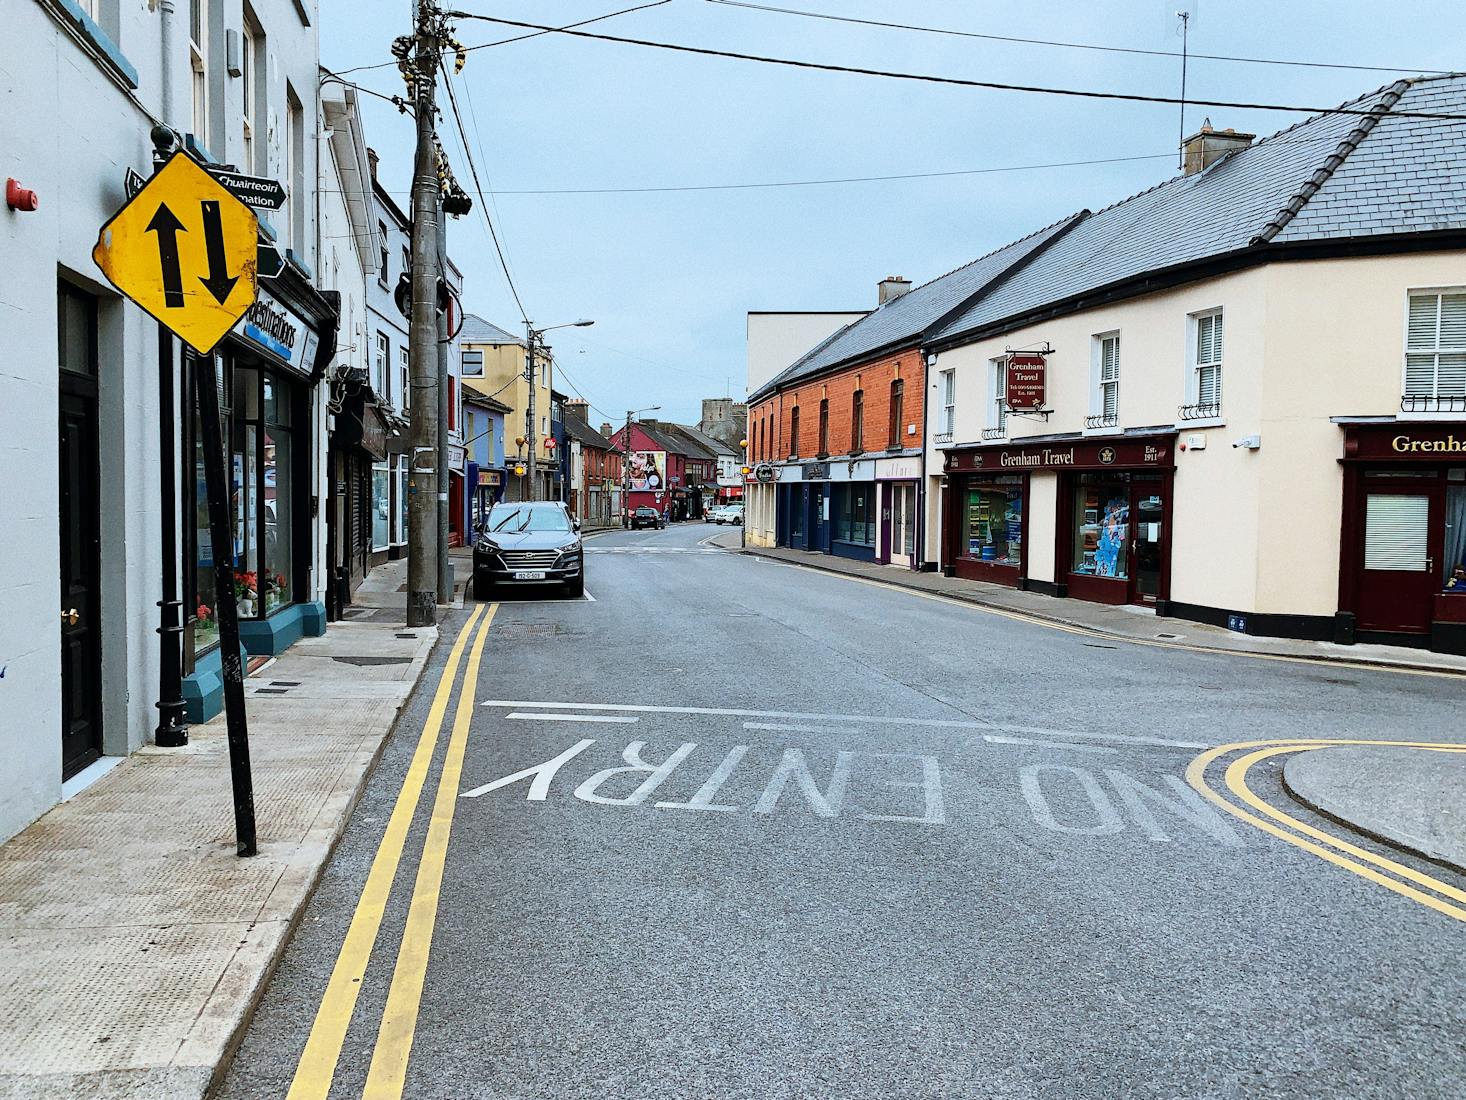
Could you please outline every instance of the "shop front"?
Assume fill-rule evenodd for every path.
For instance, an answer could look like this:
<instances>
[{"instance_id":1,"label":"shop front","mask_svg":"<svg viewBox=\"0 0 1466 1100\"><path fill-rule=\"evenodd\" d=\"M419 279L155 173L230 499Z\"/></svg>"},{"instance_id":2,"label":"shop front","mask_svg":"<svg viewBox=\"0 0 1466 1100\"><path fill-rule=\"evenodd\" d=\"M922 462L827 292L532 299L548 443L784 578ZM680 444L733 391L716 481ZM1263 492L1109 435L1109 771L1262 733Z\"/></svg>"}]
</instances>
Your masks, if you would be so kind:
<instances>
[{"instance_id":1,"label":"shop front","mask_svg":"<svg viewBox=\"0 0 1466 1100\"><path fill-rule=\"evenodd\" d=\"M489 511L502 497L504 485L504 470L500 468L482 468L470 460L467 464L466 479L471 487L469 502L469 532L476 533L486 523Z\"/></svg>"},{"instance_id":2,"label":"shop front","mask_svg":"<svg viewBox=\"0 0 1466 1100\"><path fill-rule=\"evenodd\" d=\"M1033 473L1057 474L1057 501L1054 518L1054 594L1104 603L1157 605L1169 594L1171 506L1175 456L1175 434L1091 441L1071 440L971 448L947 451L944 564L953 575L1027 587L1030 553L1043 549L1028 546L1030 484Z\"/></svg>"},{"instance_id":3,"label":"shop front","mask_svg":"<svg viewBox=\"0 0 1466 1100\"><path fill-rule=\"evenodd\" d=\"M918 494L921 472L921 457L913 455L875 459L874 474L877 488L880 523L877 559L881 563L907 568L915 567L920 536Z\"/></svg>"},{"instance_id":4,"label":"shop front","mask_svg":"<svg viewBox=\"0 0 1466 1100\"><path fill-rule=\"evenodd\" d=\"M873 460L823 460L786 465L779 468L776 527L778 545L867 561L876 561L878 520L877 493Z\"/></svg>"},{"instance_id":5,"label":"shop front","mask_svg":"<svg viewBox=\"0 0 1466 1100\"><path fill-rule=\"evenodd\" d=\"M232 545L221 550L230 556L241 643L249 654L274 655L304 636L324 633L326 608L313 597L311 569L314 547L312 476L314 438L312 400L322 330L330 331L330 305L305 287L314 316L264 289L239 326L218 347L219 393L230 483ZM187 370L188 407L194 411L187 426L194 473L185 487L191 521L185 525L186 550L195 566L186 572L185 699L188 720L201 722L219 711L222 701L214 557L221 549L213 545L209 527L203 450L194 369Z\"/></svg>"},{"instance_id":6,"label":"shop front","mask_svg":"<svg viewBox=\"0 0 1466 1100\"><path fill-rule=\"evenodd\" d=\"M1392 643L1466 655L1466 424L1462 423L1397 423L1345 425L1339 612L1341 640Z\"/></svg>"},{"instance_id":7,"label":"shop front","mask_svg":"<svg viewBox=\"0 0 1466 1100\"><path fill-rule=\"evenodd\" d=\"M372 567L389 559L398 496L396 480L388 451L389 426L382 415L370 390L364 385L342 395L329 442L328 468L330 472L327 506L328 569L330 576L328 599L330 617L336 620Z\"/></svg>"}]
</instances>

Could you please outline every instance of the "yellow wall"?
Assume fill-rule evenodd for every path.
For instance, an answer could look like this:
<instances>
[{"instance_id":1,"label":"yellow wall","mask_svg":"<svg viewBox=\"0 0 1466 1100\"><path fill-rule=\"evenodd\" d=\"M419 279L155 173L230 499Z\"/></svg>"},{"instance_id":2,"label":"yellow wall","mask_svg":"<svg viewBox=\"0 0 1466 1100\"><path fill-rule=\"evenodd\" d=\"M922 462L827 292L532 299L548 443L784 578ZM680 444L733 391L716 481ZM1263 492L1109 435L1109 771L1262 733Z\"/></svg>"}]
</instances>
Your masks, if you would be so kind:
<instances>
[{"instance_id":1,"label":"yellow wall","mask_svg":"<svg viewBox=\"0 0 1466 1100\"><path fill-rule=\"evenodd\" d=\"M479 344L464 342L463 350L480 350L484 357L484 374L482 378L465 377L462 382L469 390L490 396L510 406L511 413L505 415L505 457L511 465L516 454L516 438L526 435L529 383L524 377L525 353L523 346L518 344ZM551 410L550 390L553 383L553 364L542 353L537 355L536 382L536 410L535 445L540 461L544 464L547 454L542 441L549 433ZM527 449L518 453L527 457Z\"/></svg>"}]
</instances>

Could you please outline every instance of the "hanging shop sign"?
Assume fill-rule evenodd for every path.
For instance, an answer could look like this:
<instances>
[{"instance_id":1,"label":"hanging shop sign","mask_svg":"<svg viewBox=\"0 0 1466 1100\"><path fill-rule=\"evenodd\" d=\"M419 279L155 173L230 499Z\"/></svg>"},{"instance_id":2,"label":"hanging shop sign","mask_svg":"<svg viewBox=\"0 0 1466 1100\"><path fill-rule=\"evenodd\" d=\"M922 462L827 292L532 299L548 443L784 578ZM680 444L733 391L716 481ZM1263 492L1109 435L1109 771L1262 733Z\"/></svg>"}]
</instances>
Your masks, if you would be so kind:
<instances>
[{"instance_id":1,"label":"hanging shop sign","mask_svg":"<svg viewBox=\"0 0 1466 1100\"><path fill-rule=\"evenodd\" d=\"M1169 469L1175 466L1175 435L1166 435L1141 439L1003 446L947 451L944 470L949 473L973 470L1011 472L1039 469L1101 470L1109 468L1146 468Z\"/></svg>"},{"instance_id":2,"label":"hanging shop sign","mask_svg":"<svg viewBox=\"0 0 1466 1100\"><path fill-rule=\"evenodd\" d=\"M448 451L448 465L450 470L457 471L461 471L464 469L466 458L465 448L459 444L449 444Z\"/></svg>"},{"instance_id":3,"label":"hanging shop sign","mask_svg":"<svg viewBox=\"0 0 1466 1100\"><path fill-rule=\"evenodd\" d=\"M1047 361L1044 354L1036 352L1012 352L1007 357L1005 401L1011 412L1033 412L1043 409L1046 404Z\"/></svg>"},{"instance_id":4,"label":"hanging shop sign","mask_svg":"<svg viewBox=\"0 0 1466 1100\"><path fill-rule=\"evenodd\" d=\"M256 300L245 315L237 331L245 340L301 374L309 376L315 357L319 336L305 320L285 305L269 291L261 288Z\"/></svg>"}]
</instances>

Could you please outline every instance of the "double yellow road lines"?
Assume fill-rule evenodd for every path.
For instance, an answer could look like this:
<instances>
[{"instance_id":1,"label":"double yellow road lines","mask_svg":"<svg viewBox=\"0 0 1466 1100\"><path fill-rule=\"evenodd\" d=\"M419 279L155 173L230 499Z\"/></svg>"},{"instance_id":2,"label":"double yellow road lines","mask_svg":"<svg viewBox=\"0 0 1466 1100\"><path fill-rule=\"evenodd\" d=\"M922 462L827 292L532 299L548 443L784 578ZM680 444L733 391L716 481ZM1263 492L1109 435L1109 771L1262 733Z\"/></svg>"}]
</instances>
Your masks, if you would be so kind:
<instances>
[{"instance_id":1,"label":"double yellow road lines","mask_svg":"<svg viewBox=\"0 0 1466 1100\"><path fill-rule=\"evenodd\" d=\"M469 728L474 711L475 691L483 648L498 605L477 606L459 634L448 657L416 747L336 961L286 1100L325 1100L331 1087L414 816L434 757L465 651L472 642L402 938L362 1100L398 1100L402 1095L432 939L445 860Z\"/></svg>"},{"instance_id":2,"label":"double yellow road lines","mask_svg":"<svg viewBox=\"0 0 1466 1100\"><path fill-rule=\"evenodd\" d=\"M1226 812L1271 835L1343 869L1457 920L1466 921L1466 890L1344 840L1281 811L1257 795L1247 782L1248 771L1263 761L1282 755L1336 746L1366 746L1389 747L1441 753L1464 753L1466 745L1403 741L1306 739L1249 741L1224 745L1199 754L1188 767L1186 777L1192 787ZM1207 768L1225 756L1242 753L1226 765L1222 782L1238 802L1234 802L1207 783Z\"/></svg>"}]
</instances>

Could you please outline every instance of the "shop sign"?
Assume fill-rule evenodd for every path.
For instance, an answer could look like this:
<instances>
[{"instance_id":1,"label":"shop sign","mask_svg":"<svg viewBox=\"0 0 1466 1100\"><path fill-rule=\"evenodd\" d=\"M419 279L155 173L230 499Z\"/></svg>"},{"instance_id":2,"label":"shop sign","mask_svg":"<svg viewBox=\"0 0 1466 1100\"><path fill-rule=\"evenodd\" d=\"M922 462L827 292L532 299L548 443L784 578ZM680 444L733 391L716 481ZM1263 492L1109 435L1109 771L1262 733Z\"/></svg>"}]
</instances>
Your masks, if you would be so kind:
<instances>
[{"instance_id":1,"label":"shop sign","mask_svg":"<svg viewBox=\"0 0 1466 1100\"><path fill-rule=\"evenodd\" d=\"M1466 424L1456 423L1437 427L1426 425L1387 425L1350 427L1346 436L1344 458L1352 459L1466 464Z\"/></svg>"},{"instance_id":2,"label":"shop sign","mask_svg":"<svg viewBox=\"0 0 1466 1100\"><path fill-rule=\"evenodd\" d=\"M387 452L387 432L385 420L374 406L363 406L361 418L362 430L360 446L378 461L385 459Z\"/></svg>"},{"instance_id":3,"label":"shop sign","mask_svg":"<svg viewBox=\"0 0 1466 1100\"><path fill-rule=\"evenodd\" d=\"M754 471L754 479L761 483L770 483L776 480L776 471L771 463L764 462L757 465Z\"/></svg>"},{"instance_id":4,"label":"shop sign","mask_svg":"<svg viewBox=\"0 0 1466 1100\"><path fill-rule=\"evenodd\" d=\"M830 464L826 461L818 461L816 462L808 462L803 464L803 481L829 480L830 475Z\"/></svg>"},{"instance_id":5,"label":"shop sign","mask_svg":"<svg viewBox=\"0 0 1466 1100\"><path fill-rule=\"evenodd\" d=\"M477 484L481 487L496 487L500 485L502 481L502 472L498 470L480 469L477 475Z\"/></svg>"},{"instance_id":6,"label":"shop sign","mask_svg":"<svg viewBox=\"0 0 1466 1100\"><path fill-rule=\"evenodd\" d=\"M1045 354L1033 352L1017 352L1009 354L1007 363L1005 401L1011 412L1031 412L1043 409L1046 403L1046 386L1047 366Z\"/></svg>"},{"instance_id":7,"label":"shop sign","mask_svg":"<svg viewBox=\"0 0 1466 1100\"><path fill-rule=\"evenodd\" d=\"M306 322L282 303L269 291L261 288L255 301L250 307L236 331L246 340L304 375L310 374L318 340L317 334Z\"/></svg>"},{"instance_id":8,"label":"shop sign","mask_svg":"<svg viewBox=\"0 0 1466 1100\"><path fill-rule=\"evenodd\" d=\"M1174 464L1174 435L1142 440L1118 440L1100 443L1070 443L1022 446L1000 446L962 451L947 451L945 470L950 473L965 470L1016 472L1039 469L1173 468Z\"/></svg>"},{"instance_id":9,"label":"shop sign","mask_svg":"<svg viewBox=\"0 0 1466 1100\"><path fill-rule=\"evenodd\" d=\"M917 480L920 476L920 458L916 456L905 456L900 458L878 459L875 464L875 476L877 480Z\"/></svg>"},{"instance_id":10,"label":"shop sign","mask_svg":"<svg viewBox=\"0 0 1466 1100\"><path fill-rule=\"evenodd\" d=\"M466 456L464 447L456 444L450 444L448 448L448 462L450 470L461 470L464 468Z\"/></svg>"}]
</instances>

